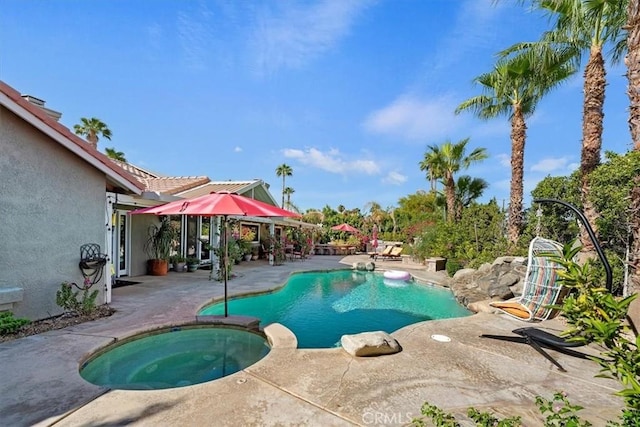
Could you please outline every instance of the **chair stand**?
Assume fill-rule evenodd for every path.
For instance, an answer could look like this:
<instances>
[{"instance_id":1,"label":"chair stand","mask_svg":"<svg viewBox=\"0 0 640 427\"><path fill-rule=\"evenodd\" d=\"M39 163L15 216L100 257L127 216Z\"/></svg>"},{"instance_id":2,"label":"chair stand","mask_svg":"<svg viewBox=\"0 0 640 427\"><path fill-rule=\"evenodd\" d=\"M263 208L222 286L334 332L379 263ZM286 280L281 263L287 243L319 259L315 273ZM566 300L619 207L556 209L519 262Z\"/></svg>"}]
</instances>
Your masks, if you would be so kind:
<instances>
[{"instance_id":1,"label":"chair stand","mask_svg":"<svg viewBox=\"0 0 640 427\"><path fill-rule=\"evenodd\" d=\"M585 344L567 341L562 338L537 328L528 327L516 329L511 331L521 336L508 336L483 334L479 337L486 338L496 339L504 341L528 344L558 368L561 372L566 372L562 365L544 350L543 347L550 349L575 357L586 359L593 357L582 353L578 352L568 347L577 347Z\"/></svg>"}]
</instances>

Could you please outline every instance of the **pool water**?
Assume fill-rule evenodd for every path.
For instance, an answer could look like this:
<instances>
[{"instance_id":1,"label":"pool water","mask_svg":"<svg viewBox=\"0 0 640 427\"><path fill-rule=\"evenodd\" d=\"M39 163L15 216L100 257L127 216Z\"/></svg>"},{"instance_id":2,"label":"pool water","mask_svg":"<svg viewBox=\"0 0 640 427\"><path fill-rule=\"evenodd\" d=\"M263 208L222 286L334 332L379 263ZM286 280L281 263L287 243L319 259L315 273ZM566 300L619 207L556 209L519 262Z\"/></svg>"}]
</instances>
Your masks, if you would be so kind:
<instances>
[{"instance_id":1,"label":"pool water","mask_svg":"<svg viewBox=\"0 0 640 427\"><path fill-rule=\"evenodd\" d=\"M144 390L174 388L211 381L234 373L251 365L264 357L270 349L264 337L249 331L225 327L193 327L173 328L135 338L110 346L81 366L80 374L84 379L94 384L117 389Z\"/></svg>"},{"instance_id":2,"label":"pool water","mask_svg":"<svg viewBox=\"0 0 640 427\"><path fill-rule=\"evenodd\" d=\"M466 316L472 314L457 302L449 290L435 286L403 281L384 279L381 274L348 270L339 270L327 272L306 272L292 275L284 287L271 293L228 300L229 313L233 315L245 315L260 318L262 327L275 322L283 324L297 336L299 348L326 348L338 346L342 335L378 330L392 332L407 325L422 321ZM224 314L224 303L218 303L203 309L200 314Z\"/></svg>"}]
</instances>

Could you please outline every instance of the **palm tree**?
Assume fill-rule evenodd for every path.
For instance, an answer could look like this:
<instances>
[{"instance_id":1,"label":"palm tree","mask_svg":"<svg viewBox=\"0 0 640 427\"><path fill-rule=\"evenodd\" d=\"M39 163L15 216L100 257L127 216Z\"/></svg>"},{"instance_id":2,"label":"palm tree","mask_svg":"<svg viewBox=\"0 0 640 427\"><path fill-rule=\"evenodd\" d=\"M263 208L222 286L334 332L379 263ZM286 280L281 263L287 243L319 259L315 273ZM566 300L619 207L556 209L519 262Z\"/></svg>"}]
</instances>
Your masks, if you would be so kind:
<instances>
[{"instance_id":1,"label":"palm tree","mask_svg":"<svg viewBox=\"0 0 640 427\"><path fill-rule=\"evenodd\" d=\"M454 174L461 169L466 169L473 163L478 162L487 158L487 154L485 148L476 148L466 156L466 146L469 141L469 137L456 143L447 141L440 146L428 146L428 150L425 154L425 159L430 158L439 159L433 163L438 165L439 178L443 180L444 187L447 206L447 217L449 221L455 220L455 183Z\"/></svg>"},{"instance_id":2,"label":"palm tree","mask_svg":"<svg viewBox=\"0 0 640 427\"><path fill-rule=\"evenodd\" d=\"M97 118L94 117L90 119L84 118L80 119L82 124L78 124L74 125L74 132L78 135L85 136L88 142L96 149L99 138L99 135L110 140L112 135L110 130L107 125Z\"/></svg>"},{"instance_id":3,"label":"palm tree","mask_svg":"<svg viewBox=\"0 0 640 427\"><path fill-rule=\"evenodd\" d=\"M524 153L526 137L526 118L532 115L539 99L575 72L575 67L571 61L573 52L569 50L560 51L522 48L515 53L511 52L512 47L504 52L492 71L478 77L473 81L482 87L483 94L466 100L457 107L456 114L469 109L478 117L485 120L504 115L511 120L511 178L508 233L509 239L514 245L519 239L522 221L523 196Z\"/></svg>"},{"instance_id":4,"label":"palm tree","mask_svg":"<svg viewBox=\"0 0 640 427\"><path fill-rule=\"evenodd\" d=\"M424 159L419 163L420 171L426 171L427 179L430 183L430 191L435 193L437 180L441 178L443 174L441 168L442 165L439 164L440 158L432 151L425 152Z\"/></svg>"},{"instance_id":5,"label":"palm tree","mask_svg":"<svg viewBox=\"0 0 640 427\"><path fill-rule=\"evenodd\" d=\"M455 194L456 200L456 220L461 219L462 209L468 207L471 203L483 194L484 190L488 188L488 183L484 179L478 178L473 178L467 175L464 175L459 177L456 183L456 190Z\"/></svg>"},{"instance_id":6,"label":"palm tree","mask_svg":"<svg viewBox=\"0 0 640 427\"><path fill-rule=\"evenodd\" d=\"M282 203L281 207L284 208L285 204L285 180L286 176L292 176L293 170L290 166L286 164L282 164L276 168L276 174L278 177L282 176Z\"/></svg>"},{"instance_id":7,"label":"palm tree","mask_svg":"<svg viewBox=\"0 0 640 427\"><path fill-rule=\"evenodd\" d=\"M120 151L116 151L115 147L110 147L112 148L105 148L105 154L111 159L126 163L127 161L124 153Z\"/></svg>"},{"instance_id":8,"label":"palm tree","mask_svg":"<svg viewBox=\"0 0 640 427\"><path fill-rule=\"evenodd\" d=\"M395 214L396 210L397 209L393 206L388 206L386 210L386 212L391 219L393 225L392 232L395 237L397 230L397 222Z\"/></svg>"},{"instance_id":9,"label":"palm tree","mask_svg":"<svg viewBox=\"0 0 640 427\"><path fill-rule=\"evenodd\" d=\"M634 151L640 151L640 24L640 1L633 0L628 3L627 16L627 47L628 51L625 60L627 67L627 76L629 81L628 92L630 100L629 125ZM627 291L627 295L640 292L640 176L637 176L631 194L631 215L632 246L630 253L631 275Z\"/></svg>"},{"instance_id":10,"label":"palm tree","mask_svg":"<svg viewBox=\"0 0 640 427\"><path fill-rule=\"evenodd\" d=\"M613 48L611 58L613 63L619 62L625 49L625 44L623 27L626 21L628 0L532 0L533 6L542 10L555 20L554 29L542 35L542 40L537 44L566 47L573 50L575 64L579 64L583 55L588 53L588 60L585 67L583 89L584 93L581 162L580 166L581 182L581 197L584 213L593 229L597 230L595 222L597 215L594 205L589 200L590 187L589 175L600 163L602 141L606 79L605 61L603 55L603 47L610 44ZM584 229L581 241L586 250L592 250L593 246Z\"/></svg>"},{"instance_id":11,"label":"palm tree","mask_svg":"<svg viewBox=\"0 0 640 427\"><path fill-rule=\"evenodd\" d=\"M291 205L291 201L290 200L291 196L295 191L294 189L290 187L286 187L283 191L283 192L286 196L286 203L287 209L289 209Z\"/></svg>"}]
</instances>

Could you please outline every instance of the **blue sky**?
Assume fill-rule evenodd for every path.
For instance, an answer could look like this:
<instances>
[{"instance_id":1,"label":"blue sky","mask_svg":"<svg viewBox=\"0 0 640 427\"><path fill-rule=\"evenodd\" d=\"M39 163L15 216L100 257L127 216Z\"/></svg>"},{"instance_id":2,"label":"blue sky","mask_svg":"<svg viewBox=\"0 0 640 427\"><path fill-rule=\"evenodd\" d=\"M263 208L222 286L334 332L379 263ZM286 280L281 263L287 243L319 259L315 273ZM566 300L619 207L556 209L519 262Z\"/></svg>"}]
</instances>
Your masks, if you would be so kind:
<instances>
[{"instance_id":1,"label":"blue sky","mask_svg":"<svg viewBox=\"0 0 640 427\"><path fill-rule=\"evenodd\" d=\"M0 10L0 79L19 91L45 100L48 107L63 113L61 122L71 128L83 117L99 117L113 132L112 141L101 140L98 148L113 147L124 152L130 162L167 175L182 176L207 175L213 180L242 180L259 178L271 184L272 195L279 201L282 183L274 169L284 162L294 169L286 184L294 189L291 201L301 209L344 206L363 209L372 200L385 207L396 206L399 198L430 186L418 165L429 145L470 138L469 148L485 147L491 157L466 172L489 182L483 201L494 197L508 203L510 141L507 117L481 122L468 113L455 116L452 112L459 103L481 92L472 83L473 78L491 69L497 52L519 41L535 40L548 25L548 20L506 0L494 5L492 0L183 1L170 0L3 0ZM580 157L582 100L582 71L542 101L529 121L525 160L525 197L546 175L565 175L578 165ZM630 148L625 70L622 64L608 68L603 149L623 152Z\"/></svg>"}]
</instances>

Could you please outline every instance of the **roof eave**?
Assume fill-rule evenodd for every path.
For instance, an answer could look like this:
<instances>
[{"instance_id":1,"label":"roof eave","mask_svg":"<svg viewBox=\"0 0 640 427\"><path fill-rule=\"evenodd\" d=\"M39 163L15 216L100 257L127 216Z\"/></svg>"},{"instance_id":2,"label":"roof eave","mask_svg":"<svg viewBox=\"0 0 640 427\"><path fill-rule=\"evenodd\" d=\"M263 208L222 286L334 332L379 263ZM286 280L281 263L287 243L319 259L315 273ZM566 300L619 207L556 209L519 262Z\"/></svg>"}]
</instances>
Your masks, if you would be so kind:
<instances>
[{"instance_id":1,"label":"roof eave","mask_svg":"<svg viewBox=\"0 0 640 427\"><path fill-rule=\"evenodd\" d=\"M63 146L106 175L112 181L125 190L137 194L141 194L143 190L139 186L120 175L97 158L81 148L78 144L74 143L65 136L18 103L5 93L0 91L0 103L6 108L26 121L37 129Z\"/></svg>"}]
</instances>

